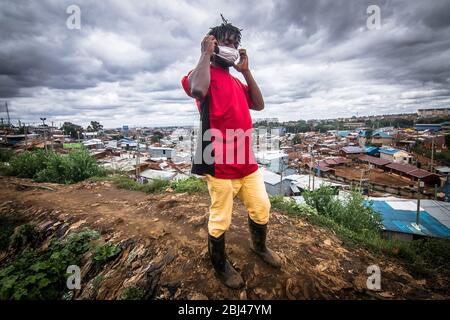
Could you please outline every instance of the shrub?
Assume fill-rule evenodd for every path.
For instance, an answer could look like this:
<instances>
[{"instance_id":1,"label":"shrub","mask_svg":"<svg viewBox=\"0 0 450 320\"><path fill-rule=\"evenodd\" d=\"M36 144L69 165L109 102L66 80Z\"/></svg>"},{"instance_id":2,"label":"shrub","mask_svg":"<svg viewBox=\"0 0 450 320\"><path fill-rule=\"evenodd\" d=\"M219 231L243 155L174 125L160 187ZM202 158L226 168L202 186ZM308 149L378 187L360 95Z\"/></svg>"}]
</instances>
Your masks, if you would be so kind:
<instances>
[{"instance_id":1,"label":"shrub","mask_svg":"<svg viewBox=\"0 0 450 320\"><path fill-rule=\"evenodd\" d=\"M115 245L110 243L106 243L106 244L97 248L96 249L94 253L93 258L94 262L98 265L101 265L111 260L118 255L121 251L121 249Z\"/></svg>"},{"instance_id":2,"label":"shrub","mask_svg":"<svg viewBox=\"0 0 450 320\"><path fill-rule=\"evenodd\" d=\"M35 178L41 170L45 169L46 165L46 154L44 150L39 150L34 152L26 151L15 156L11 158L10 163L10 174L16 176L26 178Z\"/></svg>"},{"instance_id":3,"label":"shrub","mask_svg":"<svg viewBox=\"0 0 450 320\"><path fill-rule=\"evenodd\" d=\"M189 178L176 181L172 182L171 186L175 192L184 193L182 192L193 193L204 193L208 192L208 189L206 183L201 179L194 177L189 177Z\"/></svg>"},{"instance_id":4,"label":"shrub","mask_svg":"<svg viewBox=\"0 0 450 320\"><path fill-rule=\"evenodd\" d=\"M68 265L79 265L83 254L90 250L92 247L91 241L98 237L98 233L88 230L76 234L72 234L62 241L53 240L47 249L41 251L33 250L26 250L21 254L12 262L7 264L0 269L0 299L4 300L41 299L57 299L61 297L66 288L66 280L68 275L66 272Z\"/></svg>"},{"instance_id":5,"label":"shrub","mask_svg":"<svg viewBox=\"0 0 450 320\"><path fill-rule=\"evenodd\" d=\"M14 153L13 152L11 149L1 148L0 149L0 162L9 162L11 158L12 158Z\"/></svg>"},{"instance_id":6,"label":"shrub","mask_svg":"<svg viewBox=\"0 0 450 320\"><path fill-rule=\"evenodd\" d=\"M351 191L349 195L340 200L334 194L334 189L326 186L317 189L313 191L307 191L303 194L306 203L317 210L319 214L328 216L337 223L349 229L358 233L371 232L377 232L381 231L381 215L374 211L372 207L365 204L363 195L357 191Z\"/></svg>"},{"instance_id":7,"label":"shrub","mask_svg":"<svg viewBox=\"0 0 450 320\"><path fill-rule=\"evenodd\" d=\"M107 171L98 165L95 158L91 156L85 148L80 150L73 150L67 155L61 155L51 151L46 152L42 150L31 152L27 151L13 157L10 162L10 167L8 172L12 175L34 179L39 182L73 183L81 181L93 176L105 176Z\"/></svg>"}]
</instances>

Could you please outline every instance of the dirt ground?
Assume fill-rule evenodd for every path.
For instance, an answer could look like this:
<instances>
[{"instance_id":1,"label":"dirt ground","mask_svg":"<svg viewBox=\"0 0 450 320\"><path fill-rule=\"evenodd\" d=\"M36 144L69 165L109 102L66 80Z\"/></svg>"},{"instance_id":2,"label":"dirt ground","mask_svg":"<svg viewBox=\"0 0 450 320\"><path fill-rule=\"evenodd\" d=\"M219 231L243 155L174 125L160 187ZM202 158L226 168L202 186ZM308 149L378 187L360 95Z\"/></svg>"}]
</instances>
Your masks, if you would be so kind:
<instances>
[{"instance_id":1,"label":"dirt ground","mask_svg":"<svg viewBox=\"0 0 450 320\"><path fill-rule=\"evenodd\" d=\"M349 179L354 179L358 180L361 179L361 172L364 171L362 175L363 179L369 179L371 182L388 185L395 187L402 187L412 185L412 183L409 179L395 175L384 172L380 169L371 169L369 172L367 165L361 164L356 167L342 167L336 168L336 175L339 176L345 177Z\"/></svg>"},{"instance_id":2,"label":"dirt ground","mask_svg":"<svg viewBox=\"0 0 450 320\"><path fill-rule=\"evenodd\" d=\"M250 251L246 209L236 199L231 228L227 234L227 249L230 260L241 273L246 284L242 290L230 290L216 280L207 255L207 225L209 198L207 194L178 194L174 193L150 194L118 189L108 182L85 182L67 186L51 184L39 184L23 179L0 177L0 213L13 212L38 225L40 229L48 233L63 235L88 227L100 231L103 239L118 244L124 249L120 255L100 271L103 281L94 285L94 275L90 274L89 262L82 266L82 288L74 293L76 299L118 299L125 288L136 285L151 293L153 299L409 299L448 299L450 295L448 279L415 279L398 261L374 256L361 248L348 247L330 231L309 224L301 219L272 211L268 244L280 254L284 262L280 270L273 269L262 262ZM381 268L381 291L367 290L367 267L374 264ZM16 184L25 184L29 187L21 187Z\"/></svg>"}]
</instances>

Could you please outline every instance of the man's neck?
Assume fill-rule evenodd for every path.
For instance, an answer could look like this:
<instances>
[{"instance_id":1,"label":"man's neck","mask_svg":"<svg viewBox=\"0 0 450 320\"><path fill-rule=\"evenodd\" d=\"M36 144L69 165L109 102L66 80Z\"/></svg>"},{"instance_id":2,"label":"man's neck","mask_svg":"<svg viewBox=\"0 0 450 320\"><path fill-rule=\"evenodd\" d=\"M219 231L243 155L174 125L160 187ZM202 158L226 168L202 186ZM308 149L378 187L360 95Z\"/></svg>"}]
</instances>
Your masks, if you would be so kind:
<instances>
[{"instance_id":1,"label":"man's neck","mask_svg":"<svg viewBox=\"0 0 450 320\"><path fill-rule=\"evenodd\" d=\"M217 64L215 62L211 62L211 66L212 64L213 66L221 69L227 71L229 71L229 67L225 67Z\"/></svg>"}]
</instances>

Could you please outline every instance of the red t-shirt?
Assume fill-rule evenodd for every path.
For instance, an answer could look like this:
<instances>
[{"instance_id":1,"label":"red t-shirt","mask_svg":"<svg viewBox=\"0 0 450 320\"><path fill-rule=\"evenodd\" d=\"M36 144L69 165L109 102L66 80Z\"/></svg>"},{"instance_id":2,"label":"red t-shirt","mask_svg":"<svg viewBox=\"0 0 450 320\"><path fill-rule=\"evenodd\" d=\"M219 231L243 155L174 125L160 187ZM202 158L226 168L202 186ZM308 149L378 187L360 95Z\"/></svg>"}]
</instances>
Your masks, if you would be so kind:
<instances>
[{"instance_id":1,"label":"red t-shirt","mask_svg":"<svg viewBox=\"0 0 450 320\"><path fill-rule=\"evenodd\" d=\"M200 175L209 174L217 178L230 179L236 179L244 177L256 171L258 167L252 149L252 120L250 114L250 108L253 104L249 92L248 86L230 74L229 70L210 65L210 85L206 97L201 101L196 99L201 118L201 136L208 137L207 131L211 132L213 137L202 141L197 144L197 156L192 168L192 172ZM187 95L192 97L187 79L192 70L182 78L182 85ZM204 157L205 153L213 157Z\"/></svg>"}]
</instances>

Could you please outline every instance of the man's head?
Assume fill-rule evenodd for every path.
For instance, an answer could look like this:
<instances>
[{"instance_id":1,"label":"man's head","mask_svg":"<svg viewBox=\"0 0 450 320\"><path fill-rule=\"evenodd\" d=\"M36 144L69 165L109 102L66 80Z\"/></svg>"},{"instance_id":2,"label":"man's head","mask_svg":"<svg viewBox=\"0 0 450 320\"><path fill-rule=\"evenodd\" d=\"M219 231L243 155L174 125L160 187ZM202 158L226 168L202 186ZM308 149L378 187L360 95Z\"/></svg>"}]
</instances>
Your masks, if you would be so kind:
<instances>
[{"instance_id":1,"label":"man's head","mask_svg":"<svg viewBox=\"0 0 450 320\"><path fill-rule=\"evenodd\" d=\"M239 47L241 40L241 33L242 29L240 29L234 26L225 19L221 13L222 20L222 24L218 26L210 28L208 35L213 35L216 39L219 46L225 46L231 48L237 49ZM219 57L215 55L212 56L212 61L216 64L222 67L228 67L231 65Z\"/></svg>"}]
</instances>

